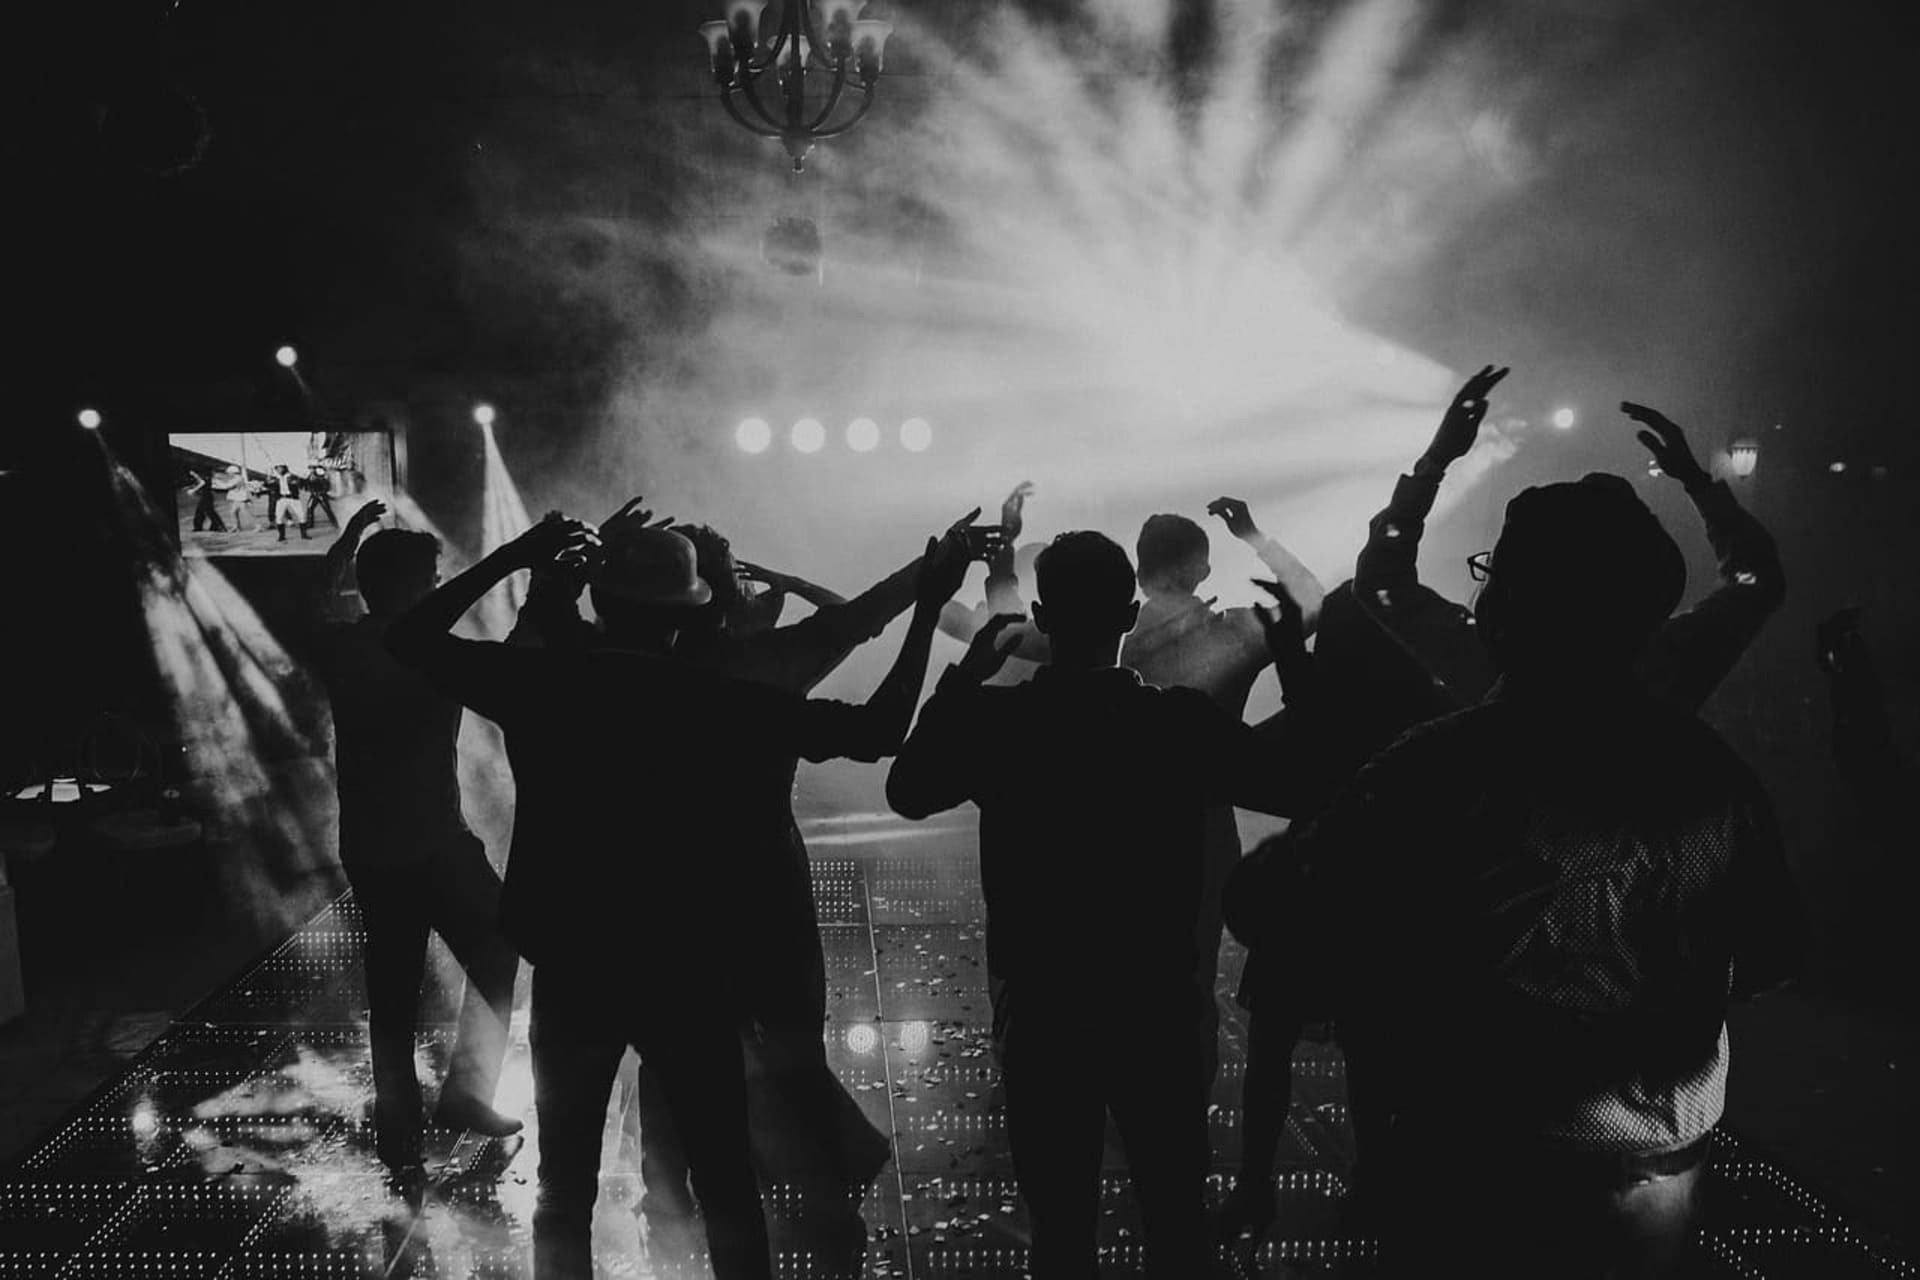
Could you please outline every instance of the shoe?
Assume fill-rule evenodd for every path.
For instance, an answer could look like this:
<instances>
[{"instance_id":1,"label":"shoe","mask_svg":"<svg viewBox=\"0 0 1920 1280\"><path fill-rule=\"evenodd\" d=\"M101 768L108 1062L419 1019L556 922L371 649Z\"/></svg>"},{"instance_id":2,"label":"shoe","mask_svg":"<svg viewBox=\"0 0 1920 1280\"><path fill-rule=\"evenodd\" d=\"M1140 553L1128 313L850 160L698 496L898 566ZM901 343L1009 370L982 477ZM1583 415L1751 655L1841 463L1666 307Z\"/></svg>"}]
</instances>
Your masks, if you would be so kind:
<instances>
[{"instance_id":1,"label":"shoe","mask_svg":"<svg viewBox=\"0 0 1920 1280\"><path fill-rule=\"evenodd\" d=\"M433 1115L432 1124L437 1128L469 1132L488 1138L498 1139L518 1134L524 1127L523 1122L505 1115L471 1097L456 1096L442 1098Z\"/></svg>"},{"instance_id":2,"label":"shoe","mask_svg":"<svg viewBox=\"0 0 1920 1280\"><path fill-rule=\"evenodd\" d=\"M1253 1180L1239 1178L1223 1204L1220 1213L1221 1234L1229 1244L1243 1237L1251 1237L1256 1245L1272 1226L1277 1215L1277 1192L1271 1180Z\"/></svg>"}]
</instances>

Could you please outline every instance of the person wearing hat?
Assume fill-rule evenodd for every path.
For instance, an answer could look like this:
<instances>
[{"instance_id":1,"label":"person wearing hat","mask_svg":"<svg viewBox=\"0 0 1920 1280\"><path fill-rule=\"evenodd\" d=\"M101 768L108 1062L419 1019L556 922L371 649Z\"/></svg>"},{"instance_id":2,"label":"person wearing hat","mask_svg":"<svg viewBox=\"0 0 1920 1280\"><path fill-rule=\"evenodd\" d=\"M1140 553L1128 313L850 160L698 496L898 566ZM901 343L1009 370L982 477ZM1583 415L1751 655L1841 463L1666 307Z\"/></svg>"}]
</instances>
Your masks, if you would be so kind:
<instances>
[{"instance_id":1,"label":"person wearing hat","mask_svg":"<svg viewBox=\"0 0 1920 1280\"><path fill-rule=\"evenodd\" d=\"M767 1277L772 1266L748 1144L744 1072L732 993L711 972L689 971L688 958L709 952L723 925L720 905L738 873L730 858L742 821L729 767L739 733L807 759L878 759L896 750L912 721L940 608L960 586L969 558L964 537L930 538L919 576L914 613L899 658L866 704L809 699L673 660L674 636L714 594L698 573L693 544L637 512L609 522L601 537L580 522L550 519L492 553L428 597L387 633L391 652L504 729L519 796L502 912L507 935L533 965L532 1024L536 1106L540 1119L539 1205L534 1222L536 1276L591 1276L590 1232L607 1098L623 1052L631 1045L656 1074L687 1156L716 1278ZM564 562L584 566L602 629L585 647L552 649L457 639L450 629L493 585L514 572Z\"/></svg>"},{"instance_id":2,"label":"person wearing hat","mask_svg":"<svg viewBox=\"0 0 1920 1280\"><path fill-rule=\"evenodd\" d=\"M1622 478L1598 475L1526 490L1510 503L1473 612L1498 679L1486 702L1412 731L1365 768L1345 795L1296 835L1292 900L1268 905L1340 966L1339 1015L1362 1028L1391 1070L1395 1163L1383 1234L1391 1274L1430 1274L1452 1242L1471 1251L1475 1274L1501 1276L1667 1275L1679 1264L1690 1235L1701 1171L1723 1102L1728 1062L1725 1017L1730 990L1753 991L1792 972L1799 938L1798 903L1768 800L1754 774L1697 718L1650 693L1635 668L1681 597L1686 574L1678 547Z\"/></svg>"}]
</instances>

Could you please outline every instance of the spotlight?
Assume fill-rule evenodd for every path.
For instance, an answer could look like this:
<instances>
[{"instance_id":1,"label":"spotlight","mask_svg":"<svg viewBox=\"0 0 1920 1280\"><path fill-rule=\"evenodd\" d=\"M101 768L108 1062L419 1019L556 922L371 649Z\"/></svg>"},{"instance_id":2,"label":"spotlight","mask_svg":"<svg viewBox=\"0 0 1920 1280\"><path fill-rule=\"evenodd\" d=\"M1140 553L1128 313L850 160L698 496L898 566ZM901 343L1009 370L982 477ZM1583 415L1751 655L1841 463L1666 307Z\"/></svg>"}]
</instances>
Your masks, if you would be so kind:
<instances>
[{"instance_id":1,"label":"spotlight","mask_svg":"<svg viewBox=\"0 0 1920 1280\"><path fill-rule=\"evenodd\" d=\"M922 1052L928 1048L931 1042L931 1026L925 1021L911 1021L902 1024L900 1031L899 1046L905 1053L916 1054Z\"/></svg>"},{"instance_id":2,"label":"spotlight","mask_svg":"<svg viewBox=\"0 0 1920 1280\"><path fill-rule=\"evenodd\" d=\"M932 440L932 428L924 418L914 417L903 422L900 428L900 438L902 446L910 452L923 452L930 447Z\"/></svg>"},{"instance_id":3,"label":"spotlight","mask_svg":"<svg viewBox=\"0 0 1920 1280\"><path fill-rule=\"evenodd\" d=\"M480 402L475 405L472 411L472 416L475 423L480 426L487 427L492 425L496 417L495 408L488 403Z\"/></svg>"},{"instance_id":4,"label":"spotlight","mask_svg":"<svg viewBox=\"0 0 1920 1280\"><path fill-rule=\"evenodd\" d=\"M850 448L857 452L867 452L876 448L880 440L880 430L874 419L862 417L854 420L847 426L846 439Z\"/></svg>"},{"instance_id":5,"label":"spotlight","mask_svg":"<svg viewBox=\"0 0 1920 1280\"><path fill-rule=\"evenodd\" d=\"M80 409L77 415L78 424L90 430L97 429L102 425L103 419L101 413L90 407Z\"/></svg>"},{"instance_id":6,"label":"spotlight","mask_svg":"<svg viewBox=\"0 0 1920 1280\"><path fill-rule=\"evenodd\" d=\"M1848 464L1843 461L1836 460L1830 464L1829 471L1834 474L1841 474L1846 472L1848 468Z\"/></svg>"},{"instance_id":7,"label":"spotlight","mask_svg":"<svg viewBox=\"0 0 1920 1280\"><path fill-rule=\"evenodd\" d=\"M871 1053L879 1046L880 1038L877 1029L870 1024L860 1023L848 1028L845 1037L846 1047L853 1053L862 1055Z\"/></svg>"},{"instance_id":8,"label":"spotlight","mask_svg":"<svg viewBox=\"0 0 1920 1280\"><path fill-rule=\"evenodd\" d=\"M770 446L772 435L770 426L764 419L753 417L741 421L736 428L735 437L738 447L749 454L758 454L763 452Z\"/></svg>"},{"instance_id":9,"label":"spotlight","mask_svg":"<svg viewBox=\"0 0 1920 1280\"><path fill-rule=\"evenodd\" d=\"M298 359L298 355L295 349L289 345L281 345L275 353L275 359L281 366L290 369L294 367Z\"/></svg>"},{"instance_id":10,"label":"spotlight","mask_svg":"<svg viewBox=\"0 0 1920 1280\"><path fill-rule=\"evenodd\" d=\"M1730 469L1735 476L1744 478L1752 475L1757 466L1759 447L1757 443L1751 440L1736 441L1731 447L1729 455Z\"/></svg>"},{"instance_id":11,"label":"spotlight","mask_svg":"<svg viewBox=\"0 0 1920 1280\"><path fill-rule=\"evenodd\" d=\"M1576 415L1572 408L1563 407L1555 411L1551 417L1552 426L1562 430L1570 429L1575 425Z\"/></svg>"},{"instance_id":12,"label":"spotlight","mask_svg":"<svg viewBox=\"0 0 1920 1280\"><path fill-rule=\"evenodd\" d=\"M813 453L819 451L825 443L825 430L823 424L815 418L808 417L796 421L791 432L791 440L794 447L802 453Z\"/></svg>"}]
</instances>

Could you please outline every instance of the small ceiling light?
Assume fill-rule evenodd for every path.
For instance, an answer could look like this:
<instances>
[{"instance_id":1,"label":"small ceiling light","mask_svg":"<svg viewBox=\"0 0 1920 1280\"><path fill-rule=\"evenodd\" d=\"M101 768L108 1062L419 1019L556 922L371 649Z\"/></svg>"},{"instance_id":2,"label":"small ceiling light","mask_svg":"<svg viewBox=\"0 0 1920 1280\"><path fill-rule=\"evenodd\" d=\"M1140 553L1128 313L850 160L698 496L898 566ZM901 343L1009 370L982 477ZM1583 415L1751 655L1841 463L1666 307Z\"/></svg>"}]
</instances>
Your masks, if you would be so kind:
<instances>
[{"instance_id":1,"label":"small ceiling light","mask_svg":"<svg viewBox=\"0 0 1920 1280\"><path fill-rule=\"evenodd\" d=\"M296 365L298 358L295 348L289 345L281 345L275 353L275 359L282 367L290 369Z\"/></svg>"},{"instance_id":2,"label":"small ceiling light","mask_svg":"<svg viewBox=\"0 0 1920 1280\"><path fill-rule=\"evenodd\" d=\"M88 407L80 410L77 415L77 420L81 426L90 430L97 429L102 425L103 419L101 414L95 409Z\"/></svg>"},{"instance_id":3,"label":"small ceiling light","mask_svg":"<svg viewBox=\"0 0 1920 1280\"><path fill-rule=\"evenodd\" d=\"M770 424L758 417L751 417L741 421L736 428L735 437L736 443L740 449L749 454L758 454L763 452L771 445L772 435Z\"/></svg>"},{"instance_id":4,"label":"small ceiling light","mask_svg":"<svg viewBox=\"0 0 1920 1280\"><path fill-rule=\"evenodd\" d=\"M925 418L914 417L903 422L900 428L900 438L902 446L910 452L924 452L930 447L932 440L932 428Z\"/></svg>"},{"instance_id":5,"label":"small ceiling light","mask_svg":"<svg viewBox=\"0 0 1920 1280\"><path fill-rule=\"evenodd\" d=\"M495 420L496 412L490 403L482 402L475 405L472 412L474 422L481 427L490 427Z\"/></svg>"},{"instance_id":6,"label":"small ceiling light","mask_svg":"<svg viewBox=\"0 0 1920 1280\"><path fill-rule=\"evenodd\" d=\"M880 441L880 430L877 423L871 418L862 417L851 421L846 430L846 439L850 448L856 452L869 452L876 448Z\"/></svg>"},{"instance_id":7,"label":"small ceiling light","mask_svg":"<svg viewBox=\"0 0 1920 1280\"><path fill-rule=\"evenodd\" d=\"M1843 461L1837 460L1830 464L1829 471L1834 474L1841 474L1847 471L1848 467L1847 463Z\"/></svg>"},{"instance_id":8,"label":"small ceiling light","mask_svg":"<svg viewBox=\"0 0 1920 1280\"><path fill-rule=\"evenodd\" d=\"M1744 478L1752 475L1756 468L1759 454L1759 447L1756 441L1748 440L1739 440L1732 445L1729 453L1730 469L1735 476Z\"/></svg>"},{"instance_id":9,"label":"small ceiling light","mask_svg":"<svg viewBox=\"0 0 1920 1280\"><path fill-rule=\"evenodd\" d=\"M807 417L796 421L791 431L791 442L798 451L810 454L818 451L824 446L826 433L823 424L815 418Z\"/></svg>"},{"instance_id":10,"label":"small ceiling light","mask_svg":"<svg viewBox=\"0 0 1920 1280\"><path fill-rule=\"evenodd\" d=\"M1571 429L1575 425L1576 417L1574 410L1568 407L1562 407L1553 413L1551 419L1552 425L1558 429L1565 430Z\"/></svg>"}]
</instances>

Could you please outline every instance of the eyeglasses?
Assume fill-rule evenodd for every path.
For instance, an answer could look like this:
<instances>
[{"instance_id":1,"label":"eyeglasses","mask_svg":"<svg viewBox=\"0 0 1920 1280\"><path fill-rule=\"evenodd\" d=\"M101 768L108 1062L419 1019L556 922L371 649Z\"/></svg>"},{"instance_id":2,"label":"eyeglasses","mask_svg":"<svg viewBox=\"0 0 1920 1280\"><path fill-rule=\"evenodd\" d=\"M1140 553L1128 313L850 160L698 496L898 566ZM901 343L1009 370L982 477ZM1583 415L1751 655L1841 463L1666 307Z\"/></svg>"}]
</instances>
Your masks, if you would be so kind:
<instances>
[{"instance_id":1,"label":"eyeglasses","mask_svg":"<svg viewBox=\"0 0 1920 1280\"><path fill-rule=\"evenodd\" d=\"M1474 582L1486 582L1492 574L1492 551L1484 550L1468 556L1467 561L1470 576Z\"/></svg>"}]
</instances>

